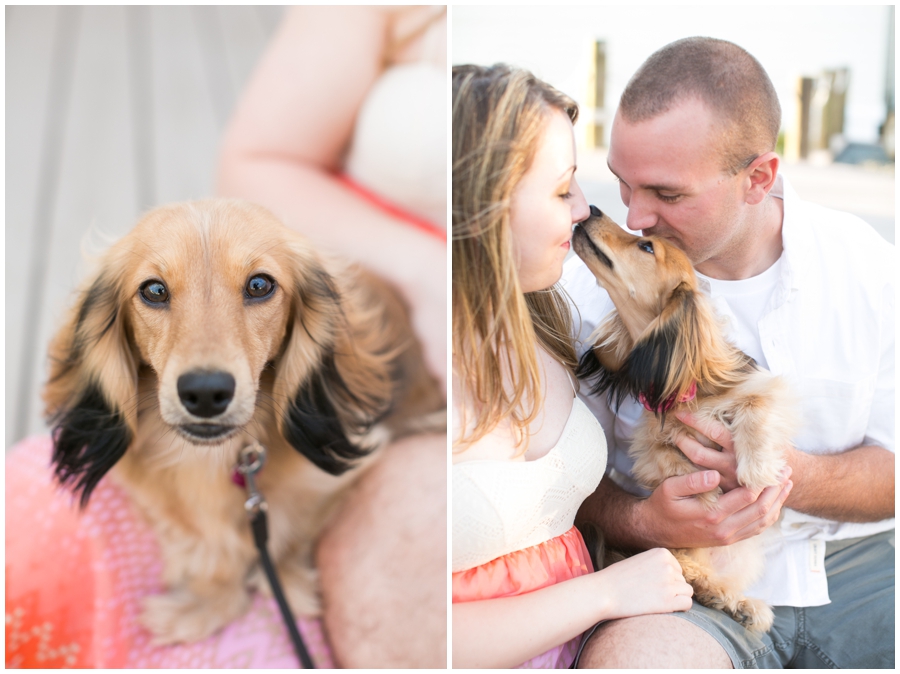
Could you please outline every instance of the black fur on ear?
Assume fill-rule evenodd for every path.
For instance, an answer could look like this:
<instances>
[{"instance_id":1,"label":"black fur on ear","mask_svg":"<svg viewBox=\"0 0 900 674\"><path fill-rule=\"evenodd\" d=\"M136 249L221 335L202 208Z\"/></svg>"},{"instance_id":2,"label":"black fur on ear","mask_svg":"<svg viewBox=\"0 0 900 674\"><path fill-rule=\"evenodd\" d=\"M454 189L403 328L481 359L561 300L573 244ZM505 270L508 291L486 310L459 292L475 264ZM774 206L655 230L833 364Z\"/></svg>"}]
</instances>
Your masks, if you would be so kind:
<instances>
[{"instance_id":1,"label":"black fur on ear","mask_svg":"<svg viewBox=\"0 0 900 674\"><path fill-rule=\"evenodd\" d=\"M294 265L297 271L293 315L282 352L276 362L275 396L289 401L280 420L281 432L286 441L321 469L333 475L343 474L374 449L361 440L389 411L393 399L394 383L391 376L396 354L385 348L385 341L380 335L386 332L382 307L358 296L357 281L352 274L335 279L310 252Z\"/></svg>"},{"instance_id":2,"label":"black fur on ear","mask_svg":"<svg viewBox=\"0 0 900 674\"><path fill-rule=\"evenodd\" d=\"M577 374L594 380L591 392L595 394L609 392L611 402L617 410L626 396L637 398L642 397L646 407L663 417L669 400L697 382L702 363L702 353L706 346L708 330L703 329L703 320L709 320L699 313L696 293L686 284L680 284L671 293L662 312L646 329L625 359L620 369L614 372L603 367L592 350L583 355Z\"/></svg>"},{"instance_id":3,"label":"black fur on ear","mask_svg":"<svg viewBox=\"0 0 900 674\"><path fill-rule=\"evenodd\" d=\"M582 355L576 372L576 376L587 381L591 386L590 391L591 395L600 395L609 392L609 398L614 410L618 410L625 397L629 394L630 390L625 381L624 374L620 371L614 372L605 367L600 361L593 347Z\"/></svg>"},{"instance_id":4,"label":"black fur on ear","mask_svg":"<svg viewBox=\"0 0 900 674\"><path fill-rule=\"evenodd\" d=\"M120 276L105 263L99 274L81 295L79 303L72 311L68 320L55 336L50 345L50 376L44 391L48 419L53 429L54 448L52 459L55 475L60 484L70 487L80 498L81 507L85 507L98 482L124 454L134 436L136 386L136 362L128 336L117 280Z\"/></svg>"},{"instance_id":5,"label":"black fur on ear","mask_svg":"<svg viewBox=\"0 0 900 674\"><path fill-rule=\"evenodd\" d=\"M668 398L677 392L678 382L672 382L672 374L680 368L674 361L686 357L680 346L685 337L681 333L688 328L685 323L668 320L662 321L653 329L646 332L638 341L626 360L624 380L621 385L634 397L642 395L646 402L646 406L657 411L663 408Z\"/></svg>"},{"instance_id":6,"label":"black fur on ear","mask_svg":"<svg viewBox=\"0 0 900 674\"><path fill-rule=\"evenodd\" d=\"M375 448L354 444L348 437L348 431L353 434L363 434L383 417L388 410L367 409L367 405L350 391L336 367L332 353L323 356L321 365L299 389L287 411L283 431L288 442L321 469L333 475L339 475L354 466L355 462L369 454ZM332 396L358 411L355 419L348 420L340 418L332 400Z\"/></svg>"},{"instance_id":7,"label":"black fur on ear","mask_svg":"<svg viewBox=\"0 0 900 674\"><path fill-rule=\"evenodd\" d=\"M79 399L72 407L65 410L55 419L53 460L56 476L61 485L71 486L76 495L80 494L80 506L84 508L98 482L124 454L131 442L132 435L122 415L112 409L106 401L98 385L92 383L84 391Z\"/></svg>"},{"instance_id":8,"label":"black fur on ear","mask_svg":"<svg viewBox=\"0 0 900 674\"><path fill-rule=\"evenodd\" d=\"M77 370L83 362L86 351L95 344L111 330L119 317L119 307L116 298L116 289L109 280L101 276L90 285L78 307L74 323L63 359L55 359L51 350L52 374L48 384L53 384ZM98 311L103 314L102 321L92 321L93 325L88 326L88 318Z\"/></svg>"}]
</instances>

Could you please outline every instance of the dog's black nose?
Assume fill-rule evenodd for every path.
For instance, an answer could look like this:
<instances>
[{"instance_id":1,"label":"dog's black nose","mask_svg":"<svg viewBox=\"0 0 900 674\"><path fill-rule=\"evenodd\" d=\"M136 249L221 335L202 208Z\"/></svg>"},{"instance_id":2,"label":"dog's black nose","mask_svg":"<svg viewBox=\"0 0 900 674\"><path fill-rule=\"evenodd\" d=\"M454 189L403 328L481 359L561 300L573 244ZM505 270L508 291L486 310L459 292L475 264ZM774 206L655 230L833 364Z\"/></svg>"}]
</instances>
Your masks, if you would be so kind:
<instances>
[{"instance_id":1,"label":"dog's black nose","mask_svg":"<svg viewBox=\"0 0 900 674\"><path fill-rule=\"evenodd\" d=\"M196 416L206 418L214 417L224 412L233 398L235 389L235 381L233 376L226 372L191 371L179 377L177 383L178 394L186 410Z\"/></svg>"},{"instance_id":2,"label":"dog's black nose","mask_svg":"<svg viewBox=\"0 0 900 674\"><path fill-rule=\"evenodd\" d=\"M592 216L598 217L602 217L602 213L600 209L593 205L590 205L590 212Z\"/></svg>"}]
</instances>

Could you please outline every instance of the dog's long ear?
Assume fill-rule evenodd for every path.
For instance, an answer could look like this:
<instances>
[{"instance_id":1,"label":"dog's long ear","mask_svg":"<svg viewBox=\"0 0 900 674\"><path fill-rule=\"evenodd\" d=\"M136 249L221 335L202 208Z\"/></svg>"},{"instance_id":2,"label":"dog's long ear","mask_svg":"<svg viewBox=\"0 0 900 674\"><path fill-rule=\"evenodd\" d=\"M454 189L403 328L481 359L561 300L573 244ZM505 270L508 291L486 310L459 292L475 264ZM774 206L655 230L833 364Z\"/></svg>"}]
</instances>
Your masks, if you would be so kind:
<instances>
[{"instance_id":1,"label":"dog's long ear","mask_svg":"<svg viewBox=\"0 0 900 674\"><path fill-rule=\"evenodd\" d=\"M659 410L670 397L685 393L700 374L704 348L704 335L711 331L701 323L705 318L699 309L697 292L682 282L672 292L658 317L652 322L638 339L624 366L630 392L636 397L642 394L649 408Z\"/></svg>"},{"instance_id":2,"label":"dog's long ear","mask_svg":"<svg viewBox=\"0 0 900 674\"><path fill-rule=\"evenodd\" d=\"M739 373L745 370L750 359L724 339L722 327L707 299L687 283L681 283L671 293L659 317L652 322L640 337L625 364L626 376L633 395L643 395L649 408L662 411L665 402L683 396L695 385L700 390L710 393L719 388L731 386L738 381Z\"/></svg>"},{"instance_id":3,"label":"dog's long ear","mask_svg":"<svg viewBox=\"0 0 900 674\"><path fill-rule=\"evenodd\" d=\"M621 377L617 376L633 346L633 341L618 312L614 309L603 321L587 340L594 345L580 359L576 374L579 379L584 379L592 385L590 390L593 395L599 395L609 391L613 405L617 408L628 392L621 384Z\"/></svg>"},{"instance_id":4,"label":"dog's long ear","mask_svg":"<svg viewBox=\"0 0 900 674\"><path fill-rule=\"evenodd\" d=\"M622 352L622 347L632 344L628 332L621 323L611 322L600 340L600 359L595 349L583 355L578 375L596 379L591 390L595 394L608 391L613 405L618 408L626 395L644 399L645 406L663 416L668 402L686 394L694 386L709 393L720 387L731 387L751 360L724 339L721 327L706 297L683 281L671 291L659 316L650 323L617 369L612 369Z\"/></svg>"},{"instance_id":5,"label":"dog's long ear","mask_svg":"<svg viewBox=\"0 0 900 674\"><path fill-rule=\"evenodd\" d=\"M44 390L47 417L53 429L55 474L60 483L71 487L80 497L81 507L85 506L98 482L124 454L134 435L136 424L137 365L128 334L127 320L122 307L123 298L112 256L108 255L99 273L81 294L67 321L50 344L50 376Z\"/></svg>"},{"instance_id":6,"label":"dog's long ear","mask_svg":"<svg viewBox=\"0 0 900 674\"><path fill-rule=\"evenodd\" d=\"M388 329L383 323L379 304L355 286L352 273L338 279L328 273L320 261L308 251L296 250L292 316L284 346L276 364L275 398L289 401L279 421L282 434L289 443L322 470L334 475L343 473L374 449L367 435L390 408L393 388L391 362L396 355L386 344L384 336Z\"/></svg>"}]
</instances>

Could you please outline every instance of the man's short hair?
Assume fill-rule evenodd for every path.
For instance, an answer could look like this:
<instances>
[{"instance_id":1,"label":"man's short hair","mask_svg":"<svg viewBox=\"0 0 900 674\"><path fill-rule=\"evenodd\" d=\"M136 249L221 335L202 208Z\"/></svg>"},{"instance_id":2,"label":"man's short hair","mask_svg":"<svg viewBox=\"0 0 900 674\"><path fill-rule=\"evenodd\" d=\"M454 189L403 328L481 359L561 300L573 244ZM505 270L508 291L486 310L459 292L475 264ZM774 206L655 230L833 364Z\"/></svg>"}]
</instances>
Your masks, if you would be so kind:
<instances>
[{"instance_id":1,"label":"man's short hair","mask_svg":"<svg viewBox=\"0 0 900 674\"><path fill-rule=\"evenodd\" d=\"M706 37L692 37L673 42L652 54L630 80L621 98L619 110L627 122L634 123L654 118L687 99L698 98L715 113L723 124L722 152L726 171L736 174L760 155L775 149L781 121L781 108L771 81L760 63L744 49L730 42Z\"/></svg>"}]
</instances>

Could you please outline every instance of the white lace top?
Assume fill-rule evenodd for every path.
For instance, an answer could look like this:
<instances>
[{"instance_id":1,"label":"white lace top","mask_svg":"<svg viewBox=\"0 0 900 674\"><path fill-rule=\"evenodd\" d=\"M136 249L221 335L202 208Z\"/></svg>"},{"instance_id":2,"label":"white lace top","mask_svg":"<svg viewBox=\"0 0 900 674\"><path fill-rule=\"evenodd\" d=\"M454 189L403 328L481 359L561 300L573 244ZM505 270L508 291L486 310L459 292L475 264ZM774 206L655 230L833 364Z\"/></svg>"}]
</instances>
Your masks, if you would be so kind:
<instances>
[{"instance_id":1,"label":"white lace top","mask_svg":"<svg viewBox=\"0 0 900 674\"><path fill-rule=\"evenodd\" d=\"M606 467L606 439L600 424L582 401L577 396L559 441L547 454L533 461L472 460L455 464L452 469L452 518L453 572L462 571L485 563L503 555L535 545L565 533L573 526L576 513L581 504L597 487Z\"/></svg>"},{"instance_id":2,"label":"white lace top","mask_svg":"<svg viewBox=\"0 0 900 674\"><path fill-rule=\"evenodd\" d=\"M354 180L410 212L446 229L447 191L447 71L427 62L398 64L385 71L369 92L356 120L354 136L345 161L344 171Z\"/></svg>"}]
</instances>

